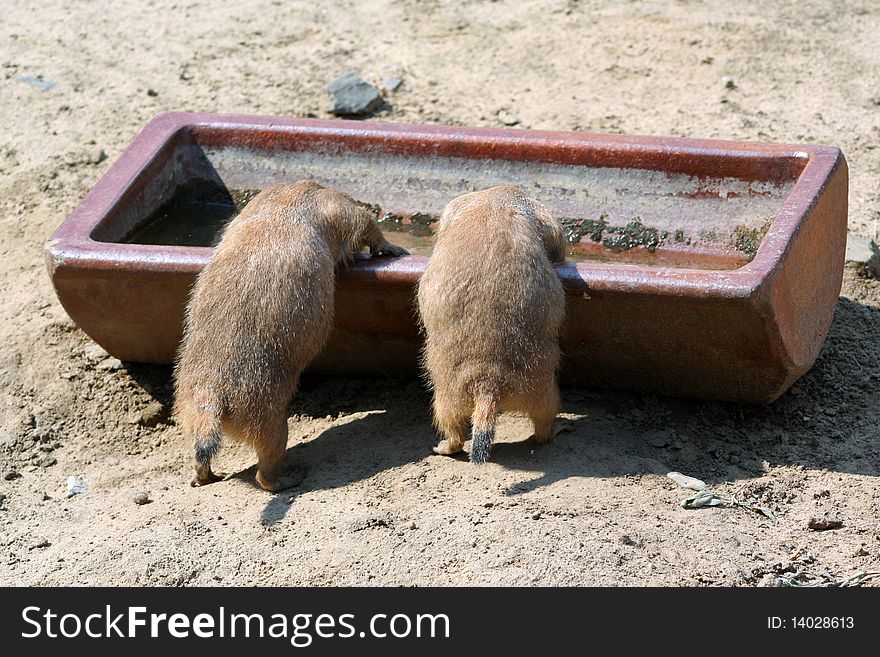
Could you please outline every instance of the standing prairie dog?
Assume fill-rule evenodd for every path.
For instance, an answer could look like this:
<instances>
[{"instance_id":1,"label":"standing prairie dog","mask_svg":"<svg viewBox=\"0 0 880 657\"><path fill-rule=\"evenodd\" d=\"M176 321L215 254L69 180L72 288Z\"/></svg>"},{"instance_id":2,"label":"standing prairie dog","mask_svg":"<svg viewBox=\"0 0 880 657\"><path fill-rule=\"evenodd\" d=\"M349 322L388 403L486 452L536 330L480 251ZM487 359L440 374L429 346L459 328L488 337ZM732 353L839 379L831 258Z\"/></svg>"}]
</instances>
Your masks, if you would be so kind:
<instances>
[{"instance_id":1,"label":"standing prairie dog","mask_svg":"<svg viewBox=\"0 0 880 657\"><path fill-rule=\"evenodd\" d=\"M472 424L471 462L482 463L488 459L499 412L523 411L533 420L536 441L543 444L552 437L554 420L561 407L556 375L560 355L557 336L564 317L565 298L562 285L551 263L564 260L565 242L561 226L542 205L512 186L501 186L457 197L446 206L440 219L434 249L418 289L418 305L426 336L424 363L434 389L434 420L443 438L433 450L440 455L460 452Z\"/></svg>"},{"instance_id":2,"label":"standing prairie dog","mask_svg":"<svg viewBox=\"0 0 880 657\"><path fill-rule=\"evenodd\" d=\"M185 435L194 440L196 472L192 485L201 486L221 479L211 470L211 461L220 448L221 432L253 445L258 458L257 483L271 492L290 487L294 480L280 475L287 442L287 406L298 385L300 374L323 347L333 326L335 266L349 262L366 245L372 254L406 255L408 251L387 243L370 212L343 193L306 180L293 184L269 187L258 194L227 227L207 266L196 279L187 310L184 334L177 361L175 414Z\"/></svg>"}]
</instances>

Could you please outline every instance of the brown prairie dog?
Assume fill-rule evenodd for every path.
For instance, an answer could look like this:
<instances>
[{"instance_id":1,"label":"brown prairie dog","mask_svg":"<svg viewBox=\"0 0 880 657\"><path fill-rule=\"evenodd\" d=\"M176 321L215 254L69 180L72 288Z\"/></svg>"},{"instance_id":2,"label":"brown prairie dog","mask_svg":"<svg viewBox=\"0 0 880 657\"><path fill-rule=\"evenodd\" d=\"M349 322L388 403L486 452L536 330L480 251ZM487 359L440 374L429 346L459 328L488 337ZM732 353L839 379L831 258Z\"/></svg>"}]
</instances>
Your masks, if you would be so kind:
<instances>
[{"instance_id":1,"label":"brown prairie dog","mask_svg":"<svg viewBox=\"0 0 880 657\"><path fill-rule=\"evenodd\" d=\"M557 336L564 316L565 297L562 285L551 263L564 260L565 240L561 226L544 207L512 186L501 186L457 197L446 206L440 219L434 249L418 289L418 305L426 336L424 364L434 389L434 420L443 438L433 450L440 455L460 452L472 424L471 462L480 463L487 461L499 412L525 411L533 421L536 441L543 444L552 437L554 420L561 407L556 375L560 355Z\"/></svg>"},{"instance_id":2,"label":"brown prairie dog","mask_svg":"<svg viewBox=\"0 0 880 657\"><path fill-rule=\"evenodd\" d=\"M176 386L175 414L184 433L193 440L197 470L193 485L205 485L222 478L211 470L211 461L220 448L221 433L253 445L258 459L257 483L266 490L277 491L291 486L294 480L280 475L287 442L287 406L298 385L300 374L324 346L333 324L335 267L348 262L366 245L372 254L406 255L405 249L387 243L371 213L343 193L306 180L293 184L273 186L262 191L229 223L206 268L199 275L191 294L175 372Z\"/></svg>"}]
</instances>

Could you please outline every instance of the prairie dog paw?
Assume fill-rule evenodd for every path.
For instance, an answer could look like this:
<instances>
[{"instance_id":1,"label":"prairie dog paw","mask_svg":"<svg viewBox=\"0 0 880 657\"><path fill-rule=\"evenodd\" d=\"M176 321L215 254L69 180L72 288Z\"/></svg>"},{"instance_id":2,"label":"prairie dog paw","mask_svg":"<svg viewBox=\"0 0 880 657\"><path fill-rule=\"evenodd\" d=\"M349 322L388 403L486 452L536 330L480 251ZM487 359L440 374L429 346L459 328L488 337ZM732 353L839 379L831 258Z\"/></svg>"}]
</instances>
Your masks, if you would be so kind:
<instances>
[{"instance_id":1,"label":"prairie dog paw","mask_svg":"<svg viewBox=\"0 0 880 657\"><path fill-rule=\"evenodd\" d=\"M433 452L440 455L452 455L462 451L463 447L462 445L454 443L447 439L440 442L433 448Z\"/></svg>"},{"instance_id":2,"label":"prairie dog paw","mask_svg":"<svg viewBox=\"0 0 880 657\"><path fill-rule=\"evenodd\" d=\"M411 254L405 248L394 245L388 242L385 242L380 244L371 246L370 251L371 255L388 255L397 257L409 255Z\"/></svg>"}]
</instances>

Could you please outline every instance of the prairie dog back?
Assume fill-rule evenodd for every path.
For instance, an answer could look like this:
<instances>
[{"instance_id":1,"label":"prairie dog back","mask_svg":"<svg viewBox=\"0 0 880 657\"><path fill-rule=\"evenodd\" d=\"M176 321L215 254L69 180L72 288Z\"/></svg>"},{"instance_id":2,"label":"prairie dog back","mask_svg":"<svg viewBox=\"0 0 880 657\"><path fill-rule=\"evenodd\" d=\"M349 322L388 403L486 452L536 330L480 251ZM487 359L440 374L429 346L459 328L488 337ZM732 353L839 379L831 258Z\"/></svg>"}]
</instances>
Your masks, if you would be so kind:
<instances>
[{"instance_id":1,"label":"prairie dog back","mask_svg":"<svg viewBox=\"0 0 880 657\"><path fill-rule=\"evenodd\" d=\"M258 457L257 481L265 490L280 490L293 482L279 475L287 442L287 406L298 385L300 374L322 349L333 326L335 267L348 261L365 245L374 254L404 255L406 251L385 241L370 212L339 191L324 188L310 180L270 187L258 194L227 227L209 263L196 280L187 310L184 335L177 360L175 412L184 433L194 440L197 486L219 479L211 470L211 460L219 449L222 432L253 445Z\"/></svg>"},{"instance_id":2,"label":"prairie dog back","mask_svg":"<svg viewBox=\"0 0 880 657\"><path fill-rule=\"evenodd\" d=\"M524 411L532 418L538 443L551 439L553 421L561 406L555 376L559 361L558 332L563 320L565 299L562 285L551 264L563 260L565 244L562 228L544 207L515 188L502 186L457 197L446 206L439 222L435 247L418 291L419 308L426 335L424 364L434 387L434 417L443 438L434 451L447 455L462 450L470 422L473 426L472 461L479 463L487 460L498 412Z\"/></svg>"}]
</instances>

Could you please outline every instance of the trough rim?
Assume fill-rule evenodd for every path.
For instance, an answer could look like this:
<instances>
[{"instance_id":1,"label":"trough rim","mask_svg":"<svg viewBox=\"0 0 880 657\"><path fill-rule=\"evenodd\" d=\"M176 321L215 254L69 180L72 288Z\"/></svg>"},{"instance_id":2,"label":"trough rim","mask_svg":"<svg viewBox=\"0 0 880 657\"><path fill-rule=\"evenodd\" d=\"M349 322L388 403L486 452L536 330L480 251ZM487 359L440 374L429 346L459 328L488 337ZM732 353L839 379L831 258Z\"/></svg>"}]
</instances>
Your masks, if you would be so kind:
<instances>
[{"instance_id":1,"label":"trough rim","mask_svg":"<svg viewBox=\"0 0 880 657\"><path fill-rule=\"evenodd\" d=\"M563 262L555 268L570 295L598 291L701 298L753 298L761 294L762 287L793 246L801 221L811 210L837 167L845 160L837 147L674 137L643 136L501 128L485 128L343 120L181 112L162 112L149 122L44 245L47 265L52 276L58 270L138 270L146 275L166 273L194 274L207 264L213 248L101 242L89 236L138 179L142 172L172 140L201 129L321 135L340 141L355 138L387 143L390 139L451 144L465 148L478 145L506 148L529 146L549 149L596 149L642 166L616 164L622 168L669 170L657 164L671 155L687 158L734 158L755 163L769 159L790 160L789 164L803 167L750 262L734 270L707 270L602 262ZM427 264L428 257L373 258L363 255L342 277L350 284L366 283L380 277L384 283L414 285Z\"/></svg>"}]
</instances>

